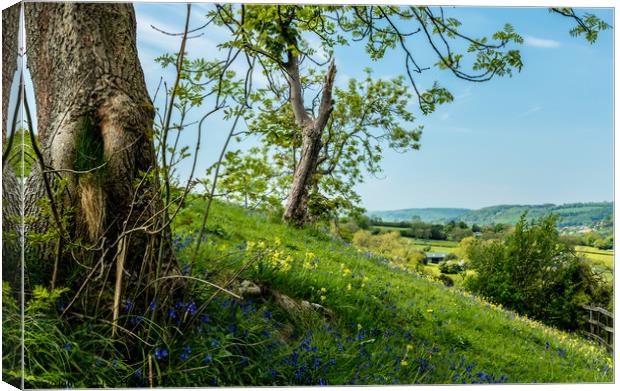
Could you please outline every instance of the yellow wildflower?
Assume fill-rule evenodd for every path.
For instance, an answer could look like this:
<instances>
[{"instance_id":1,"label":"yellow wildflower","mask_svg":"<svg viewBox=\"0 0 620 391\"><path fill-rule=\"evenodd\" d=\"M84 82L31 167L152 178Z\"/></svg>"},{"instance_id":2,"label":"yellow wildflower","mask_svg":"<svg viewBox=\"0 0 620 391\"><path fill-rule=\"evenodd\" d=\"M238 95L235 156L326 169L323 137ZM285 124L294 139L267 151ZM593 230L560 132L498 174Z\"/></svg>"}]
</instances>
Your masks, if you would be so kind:
<instances>
[{"instance_id":1,"label":"yellow wildflower","mask_svg":"<svg viewBox=\"0 0 620 391\"><path fill-rule=\"evenodd\" d=\"M321 301L325 301L326 300L326 296L325 295L321 295L320 297Z\"/></svg>"},{"instance_id":2,"label":"yellow wildflower","mask_svg":"<svg viewBox=\"0 0 620 391\"><path fill-rule=\"evenodd\" d=\"M349 290L349 292L352 288L351 284L349 283L347 286L347 290Z\"/></svg>"},{"instance_id":3,"label":"yellow wildflower","mask_svg":"<svg viewBox=\"0 0 620 391\"><path fill-rule=\"evenodd\" d=\"M413 345L409 344L407 344L406 347L407 351L411 351L413 349Z\"/></svg>"},{"instance_id":4,"label":"yellow wildflower","mask_svg":"<svg viewBox=\"0 0 620 391\"><path fill-rule=\"evenodd\" d=\"M408 366L408 361L406 360L401 360L400 364L404 367L404 366Z\"/></svg>"}]
</instances>

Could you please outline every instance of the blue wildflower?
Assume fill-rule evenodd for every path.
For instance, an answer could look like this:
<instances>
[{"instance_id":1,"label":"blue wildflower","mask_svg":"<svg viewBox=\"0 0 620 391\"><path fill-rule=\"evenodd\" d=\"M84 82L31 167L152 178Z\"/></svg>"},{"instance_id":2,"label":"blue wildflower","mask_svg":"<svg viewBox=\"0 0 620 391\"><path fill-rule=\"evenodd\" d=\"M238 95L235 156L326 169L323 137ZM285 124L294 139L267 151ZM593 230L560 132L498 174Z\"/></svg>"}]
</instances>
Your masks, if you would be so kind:
<instances>
[{"instance_id":1,"label":"blue wildflower","mask_svg":"<svg viewBox=\"0 0 620 391\"><path fill-rule=\"evenodd\" d=\"M164 348L156 348L154 354L156 359L159 360L163 358L168 356L168 353L166 349Z\"/></svg>"},{"instance_id":2,"label":"blue wildflower","mask_svg":"<svg viewBox=\"0 0 620 391\"><path fill-rule=\"evenodd\" d=\"M187 306L187 312L191 313L190 314L190 315L194 315L196 313L197 309L197 308L196 304L192 301L190 301L190 302Z\"/></svg>"},{"instance_id":3,"label":"blue wildflower","mask_svg":"<svg viewBox=\"0 0 620 391\"><path fill-rule=\"evenodd\" d=\"M208 364L212 362L213 360L212 356L209 354L207 354L203 360L204 363Z\"/></svg>"},{"instance_id":4,"label":"blue wildflower","mask_svg":"<svg viewBox=\"0 0 620 391\"><path fill-rule=\"evenodd\" d=\"M156 307L155 301L151 301L149 305L149 309L152 311L154 311Z\"/></svg>"},{"instance_id":5,"label":"blue wildflower","mask_svg":"<svg viewBox=\"0 0 620 391\"><path fill-rule=\"evenodd\" d=\"M545 350L547 350L548 352L550 345L550 343L547 341L545 344Z\"/></svg>"},{"instance_id":6,"label":"blue wildflower","mask_svg":"<svg viewBox=\"0 0 620 391\"><path fill-rule=\"evenodd\" d=\"M172 307L169 311L169 314L170 318L175 319L177 319L177 316L175 311Z\"/></svg>"},{"instance_id":7,"label":"blue wildflower","mask_svg":"<svg viewBox=\"0 0 620 391\"><path fill-rule=\"evenodd\" d=\"M272 313L269 311L265 311L263 315L264 318L269 319L272 317Z\"/></svg>"},{"instance_id":8,"label":"blue wildflower","mask_svg":"<svg viewBox=\"0 0 620 391\"><path fill-rule=\"evenodd\" d=\"M71 351L72 349L72 345L69 343L64 345L64 349L67 351Z\"/></svg>"},{"instance_id":9,"label":"blue wildflower","mask_svg":"<svg viewBox=\"0 0 620 391\"><path fill-rule=\"evenodd\" d=\"M134 376L137 378L141 378L142 374L142 370L141 368L137 368L134 372Z\"/></svg>"},{"instance_id":10,"label":"blue wildflower","mask_svg":"<svg viewBox=\"0 0 620 391\"><path fill-rule=\"evenodd\" d=\"M124 302L124 308L125 312L129 312L133 308L134 304L132 300L130 299L126 299Z\"/></svg>"}]
</instances>

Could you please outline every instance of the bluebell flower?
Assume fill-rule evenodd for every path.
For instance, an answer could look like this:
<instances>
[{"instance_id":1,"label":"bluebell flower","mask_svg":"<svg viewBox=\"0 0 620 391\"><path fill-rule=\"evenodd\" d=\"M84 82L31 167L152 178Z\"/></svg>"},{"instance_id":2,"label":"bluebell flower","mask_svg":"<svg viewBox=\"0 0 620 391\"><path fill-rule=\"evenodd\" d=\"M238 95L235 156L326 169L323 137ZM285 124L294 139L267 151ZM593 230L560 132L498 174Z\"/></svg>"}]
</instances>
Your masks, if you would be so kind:
<instances>
[{"instance_id":1,"label":"bluebell flower","mask_svg":"<svg viewBox=\"0 0 620 391\"><path fill-rule=\"evenodd\" d=\"M155 300L151 301L149 305L149 309L152 311L154 311L156 307L155 301L153 301Z\"/></svg>"},{"instance_id":2,"label":"bluebell flower","mask_svg":"<svg viewBox=\"0 0 620 391\"><path fill-rule=\"evenodd\" d=\"M548 341L545 343L545 350L549 350L550 344Z\"/></svg>"},{"instance_id":3,"label":"bluebell flower","mask_svg":"<svg viewBox=\"0 0 620 391\"><path fill-rule=\"evenodd\" d=\"M201 318L201 322L205 323L209 323L210 322L210 318L208 314L204 314Z\"/></svg>"},{"instance_id":4,"label":"bluebell flower","mask_svg":"<svg viewBox=\"0 0 620 391\"><path fill-rule=\"evenodd\" d=\"M269 375L273 378L274 378L278 375L278 371L272 368L270 368L268 372L269 372Z\"/></svg>"},{"instance_id":5,"label":"bluebell flower","mask_svg":"<svg viewBox=\"0 0 620 391\"><path fill-rule=\"evenodd\" d=\"M64 345L64 349L67 351L71 351L72 349L72 345L69 343Z\"/></svg>"},{"instance_id":6,"label":"bluebell flower","mask_svg":"<svg viewBox=\"0 0 620 391\"><path fill-rule=\"evenodd\" d=\"M188 359L189 357L189 353L191 353L191 347L188 345L184 345L184 347L182 352L180 355L180 359L184 361Z\"/></svg>"},{"instance_id":7,"label":"bluebell flower","mask_svg":"<svg viewBox=\"0 0 620 391\"><path fill-rule=\"evenodd\" d=\"M327 380L323 379L319 379L318 383L316 383L320 386L327 386L328 384Z\"/></svg>"},{"instance_id":8,"label":"bluebell flower","mask_svg":"<svg viewBox=\"0 0 620 391\"><path fill-rule=\"evenodd\" d=\"M124 307L125 312L129 312L133 308L134 304L132 300L130 299L126 299L124 302Z\"/></svg>"},{"instance_id":9,"label":"bluebell flower","mask_svg":"<svg viewBox=\"0 0 620 391\"><path fill-rule=\"evenodd\" d=\"M176 313L172 307L169 311L169 316L173 319L177 319L177 317Z\"/></svg>"},{"instance_id":10,"label":"bluebell flower","mask_svg":"<svg viewBox=\"0 0 620 391\"><path fill-rule=\"evenodd\" d=\"M216 339L213 339L211 343L211 346L214 348L216 348L220 346L220 342Z\"/></svg>"},{"instance_id":11,"label":"bluebell flower","mask_svg":"<svg viewBox=\"0 0 620 391\"><path fill-rule=\"evenodd\" d=\"M263 315L264 318L269 319L272 317L272 313L269 311L265 311Z\"/></svg>"},{"instance_id":12,"label":"bluebell flower","mask_svg":"<svg viewBox=\"0 0 620 391\"><path fill-rule=\"evenodd\" d=\"M112 362L112 364L113 368L117 368L118 366L118 360L116 359L115 358Z\"/></svg>"},{"instance_id":13,"label":"bluebell flower","mask_svg":"<svg viewBox=\"0 0 620 391\"><path fill-rule=\"evenodd\" d=\"M166 349L164 348L156 348L154 354L156 359L159 360L163 358L168 356L168 353Z\"/></svg>"},{"instance_id":14,"label":"bluebell flower","mask_svg":"<svg viewBox=\"0 0 620 391\"><path fill-rule=\"evenodd\" d=\"M194 301L190 301L190 302L187 306L187 312L191 313L190 314L190 315L194 315L196 313L197 309L197 307Z\"/></svg>"},{"instance_id":15,"label":"bluebell flower","mask_svg":"<svg viewBox=\"0 0 620 391\"><path fill-rule=\"evenodd\" d=\"M213 360L212 356L209 354L207 354L203 360L204 363L208 364L212 362Z\"/></svg>"},{"instance_id":16,"label":"bluebell flower","mask_svg":"<svg viewBox=\"0 0 620 391\"><path fill-rule=\"evenodd\" d=\"M142 370L141 368L137 368L134 372L134 376L137 378L141 378L142 374Z\"/></svg>"}]
</instances>

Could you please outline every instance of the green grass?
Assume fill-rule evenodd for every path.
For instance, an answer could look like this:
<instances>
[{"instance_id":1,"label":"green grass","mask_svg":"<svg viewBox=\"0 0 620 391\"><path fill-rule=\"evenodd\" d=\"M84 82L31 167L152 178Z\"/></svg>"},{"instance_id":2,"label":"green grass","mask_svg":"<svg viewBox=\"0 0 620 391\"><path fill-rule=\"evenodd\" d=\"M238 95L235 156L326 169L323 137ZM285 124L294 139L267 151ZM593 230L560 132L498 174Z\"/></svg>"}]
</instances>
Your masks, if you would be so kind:
<instances>
[{"instance_id":1,"label":"green grass","mask_svg":"<svg viewBox=\"0 0 620 391\"><path fill-rule=\"evenodd\" d=\"M430 251L432 252L453 253L457 250L458 244L457 242L446 241L436 240L424 240L412 238L405 238L411 240L412 246L421 251L429 246L431 247Z\"/></svg>"},{"instance_id":2,"label":"green grass","mask_svg":"<svg viewBox=\"0 0 620 391\"><path fill-rule=\"evenodd\" d=\"M230 205L215 202L197 264L192 271L201 275L208 269L211 282L223 284L234 272L254 259L259 259L239 275L296 299L319 303L334 313L329 322L314 314L294 316L285 312L268 297L258 303L258 311L269 311L280 315L273 326L281 334L290 334L279 349L266 357L256 356L248 368L236 369L241 377L264 372L266 364L278 373L271 383L259 375L253 384L315 384L322 381L329 384L456 383L498 379L509 382L611 382L613 378L610 359L601 348L577 336L562 332L496 307L459 289L447 288L432 279L398 267L389 260L360 251L319 229L294 229L280 223L278 219ZM194 200L179 214L175 229L177 243L185 243L179 253L181 261L188 260L193 246L188 244L197 230L204 202ZM313 372L306 368L315 360L332 365ZM302 367L307 369L298 377Z\"/></svg>"}]
</instances>

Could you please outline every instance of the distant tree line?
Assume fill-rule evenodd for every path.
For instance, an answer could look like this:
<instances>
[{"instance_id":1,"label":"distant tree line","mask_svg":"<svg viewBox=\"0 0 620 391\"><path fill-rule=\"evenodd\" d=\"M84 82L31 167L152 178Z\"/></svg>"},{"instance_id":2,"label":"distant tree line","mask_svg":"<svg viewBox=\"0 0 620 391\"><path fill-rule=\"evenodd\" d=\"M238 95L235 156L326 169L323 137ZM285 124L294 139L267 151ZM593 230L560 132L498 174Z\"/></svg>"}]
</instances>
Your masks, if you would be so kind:
<instances>
[{"instance_id":1,"label":"distant tree line","mask_svg":"<svg viewBox=\"0 0 620 391\"><path fill-rule=\"evenodd\" d=\"M466 222L452 220L445 224L423 222L419 217L414 216L411 221L385 222L380 219L371 219L365 216L357 218L356 223L362 228L368 229L377 234L380 230L378 227L400 228L400 232L401 236L419 239L432 240L442 240L461 241L463 238L471 236L481 236L487 239L498 237L509 230L511 226L507 224L494 224L486 226L481 226L477 224L468 225Z\"/></svg>"}]
</instances>

